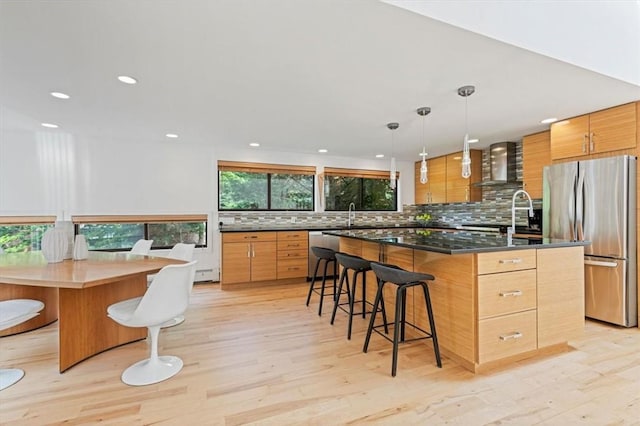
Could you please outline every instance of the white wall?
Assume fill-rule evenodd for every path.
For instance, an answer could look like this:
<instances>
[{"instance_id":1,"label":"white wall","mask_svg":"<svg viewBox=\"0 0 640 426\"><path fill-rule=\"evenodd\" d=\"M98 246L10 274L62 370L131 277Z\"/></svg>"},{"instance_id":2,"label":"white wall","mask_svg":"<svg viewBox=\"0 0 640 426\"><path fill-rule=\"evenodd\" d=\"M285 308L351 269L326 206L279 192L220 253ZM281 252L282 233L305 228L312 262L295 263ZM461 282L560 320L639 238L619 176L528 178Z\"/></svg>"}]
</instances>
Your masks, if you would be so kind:
<instances>
[{"instance_id":1,"label":"white wall","mask_svg":"<svg viewBox=\"0 0 640 426\"><path fill-rule=\"evenodd\" d=\"M473 1L465 0L433 1L398 0L382 0L389 3L438 20L538 53L640 86L640 1L634 0L514 1L494 0Z\"/></svg>"},{"instance_id":2,"label":"white wall","mask_svg":"<svg viewBox=\"0 0 640 426\"><path fill-rule=\"evenodd\" d=\"M324 155L305 155L250 149L237 149L230 143L221 148L190 144L181 140L149 142L112 140L106 137L82 139L58 130L37 132L3 127L0 133L0 215L55 215L67 221L72 215L149 214L209 214L209 248L196 250L196 257L199 261L198 269L212 269L217 272L219 265L219 238L217 228L217 160L245 161L316 166L320 173L325 166L335 167L389 170L389 160L343 158ZM400 174L399 197L401 204L413 204L413 162L397 162Z\"/></svg>"}]
</instances>

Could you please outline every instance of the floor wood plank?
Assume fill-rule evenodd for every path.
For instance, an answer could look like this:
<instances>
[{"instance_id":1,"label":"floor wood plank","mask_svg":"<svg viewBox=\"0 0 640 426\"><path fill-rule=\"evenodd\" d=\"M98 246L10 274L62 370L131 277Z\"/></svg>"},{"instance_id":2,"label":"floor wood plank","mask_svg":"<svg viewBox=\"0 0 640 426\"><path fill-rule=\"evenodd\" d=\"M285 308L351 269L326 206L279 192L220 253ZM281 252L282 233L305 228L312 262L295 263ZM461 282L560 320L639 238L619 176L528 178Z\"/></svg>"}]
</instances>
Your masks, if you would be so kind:
<instances>
[{"instance_id":1,"label":"floor wood plank","mask_svg":"<svg viewBox=\"0 0 640 426\"><path fill-rule=\"evenodd\" d=\"M0 393L0 423L4 425L156 424L263 425L313 424L318 425L353 424L450 424L471 425L502 424L530 425L537 424L640 424L640 332L587 320L585 336L571 343L571 350L557 355L526 360L487 373L474 375L445 357L442 370L437 368L429 341L400 347L398 377L390 377L391 344L374 334L367 355L361 352L367 322L355 317L351 342L346 339L347 315L339 310L334 326L329 325L329 308L321 318L317 314L317 294L308 308L304 305L307 283L289 285L221 291L217 284L197 284L184 324L160 332L160 354L178 355L186 365L177 376L159 384L136 388L121 384L120 375L127 366L149 355L146 340L133 343L101 353L59 375L57 368L57 323L35 331L0 339L0 366L24 368L26 375L22 381Z\"/></svg>"}]
</instances>

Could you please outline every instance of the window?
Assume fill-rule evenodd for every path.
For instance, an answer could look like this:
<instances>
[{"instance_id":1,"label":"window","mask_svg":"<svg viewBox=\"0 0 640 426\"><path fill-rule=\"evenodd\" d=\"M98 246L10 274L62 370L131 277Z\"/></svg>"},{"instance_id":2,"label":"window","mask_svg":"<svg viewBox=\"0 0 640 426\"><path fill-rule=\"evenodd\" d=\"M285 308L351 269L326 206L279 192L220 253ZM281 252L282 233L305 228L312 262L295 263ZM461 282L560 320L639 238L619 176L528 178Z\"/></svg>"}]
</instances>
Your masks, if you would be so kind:
<instances>
[{"instance_id":1,"label":"window","mask_svg":"<svg viewBox=\"0 0 640 426\"><path fill-rule=\"evenodd\" d=\"M397 191L390 187L390 181L388 173L379 171L358 170L331 168L325 168L324 181L325 211L343 211L349 209L349 204L353 202L357 210L372 211L397 211Z\"/></svg>"},{"instance_id":2,"label":"window","mask_svg":"<svg viewBox=\"0 0 640 426\"><path fill-rule=\"evenodd\" d=\"M255 163L246 163L218 161L219 179L219 200L218 207L220 211L229 210L269 210L314 211L314 181L315 167L297 166L289 166Z\"/></svg>"},{"instance_id":3,"label":"window","mask_svg":"<svg viewBox=\"0 0 640 426\"><path fill-rule=\"evenodd\" d=\"M157 216L74 216L72 220L76 228L75 233L85 235L89 249L94 250L116 251L129 250L138 239L153 239L152 249L161 249L170 248L177 243L195 243L197 247L207 247L207 215L159 215Z\"/></svg>"},{"instance_id":4,"label":"window","mask_svg":"<svg viewBox=\"0 0 640 426\"><path fill-rule=\"evenodd\" d=\"M45 231L54 226L55 220L55 216L4 216L0 218L0 247L7 253L12 253L34 251L40 250L42 237Z\"/></svg>"}]
</instances>

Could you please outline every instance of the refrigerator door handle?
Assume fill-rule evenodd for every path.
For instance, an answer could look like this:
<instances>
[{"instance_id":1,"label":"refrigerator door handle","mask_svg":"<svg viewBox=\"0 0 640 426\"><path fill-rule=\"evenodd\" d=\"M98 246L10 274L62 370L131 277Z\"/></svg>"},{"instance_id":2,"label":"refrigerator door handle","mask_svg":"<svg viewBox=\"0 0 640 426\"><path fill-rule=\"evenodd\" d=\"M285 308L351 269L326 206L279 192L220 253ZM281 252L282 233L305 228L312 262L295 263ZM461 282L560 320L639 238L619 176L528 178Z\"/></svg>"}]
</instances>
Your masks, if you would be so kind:
<instances>
[{"instance_id":1,"label":"refrigerator door handle","mask_svg":"<svg viewBox=\"0 0 640 426\"><path fill-rule=\"evenodd\" d=\"M598 266L605 267L614 268L618 266L618 262L612 261L608 262L606 261L605 261L584 260L584 265Z\"/></svg>"},{"instance_id":2,"label":"refrigerator door handle","mask_svg":"<svg viewBox=\"0 0 640 426\"><path fill-rule=\"evenodd\" d=\"M579 173L577 181L576 196L576 216L575 229L576 239L579 241L584 241L584 231L583 227L584 217L584 202L585 198L584 189L584 174Z\"/></svg>"}]
</instances>

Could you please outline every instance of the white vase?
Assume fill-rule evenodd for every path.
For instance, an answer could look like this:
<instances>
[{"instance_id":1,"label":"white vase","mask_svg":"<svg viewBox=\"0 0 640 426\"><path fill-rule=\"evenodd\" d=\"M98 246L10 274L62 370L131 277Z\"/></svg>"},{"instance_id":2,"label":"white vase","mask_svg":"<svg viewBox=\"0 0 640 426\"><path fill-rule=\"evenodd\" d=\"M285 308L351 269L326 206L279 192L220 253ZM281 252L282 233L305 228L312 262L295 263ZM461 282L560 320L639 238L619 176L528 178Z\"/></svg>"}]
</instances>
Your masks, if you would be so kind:
<instances>
[{"instance_id":1,"label":"white vase","mask_svg":"<svg viewBox=\"0 0 640 426\"><path fill-rule=\"evenodd\" d=\"M72 259L74 251L73 249L74 239L74 227L72 221L55 221L55 228L63 231L67 238L67 249L64 255L64 259Z\"/></svg>"},{"instance_id":2,"label":"white vase","mask_svg":"<svg viewBox=\"0 0 640 426\"><path fill-rule=\"evenodd\" d=\"M68 236L64 230L53 228L49 228L43 235L41 242L41 247L42 253L48 263L55 263L63 261L68 248Z\"/></svg>"},{"instance_id":3,"label":"white vase","mask_svg":"<svg viewBox=\"0 0 640 426\"><path fill-rule=\"evenodd\" d=\"M74 260L83 260L88 258L88 248L85 237L85 236L80 234L76 235L75 239L73 255Z\"/></svg>"}]
</instances>

